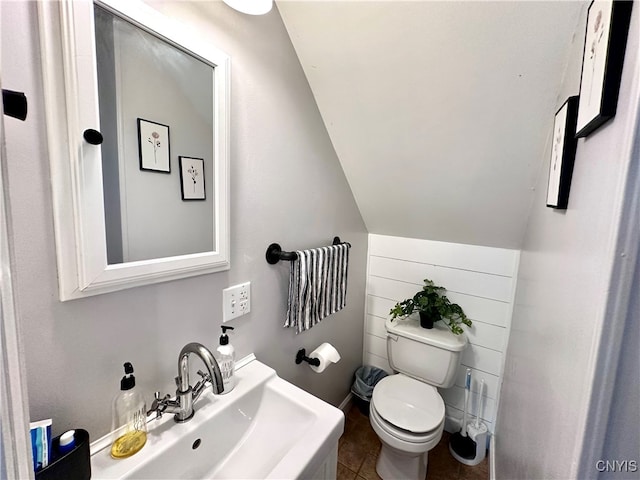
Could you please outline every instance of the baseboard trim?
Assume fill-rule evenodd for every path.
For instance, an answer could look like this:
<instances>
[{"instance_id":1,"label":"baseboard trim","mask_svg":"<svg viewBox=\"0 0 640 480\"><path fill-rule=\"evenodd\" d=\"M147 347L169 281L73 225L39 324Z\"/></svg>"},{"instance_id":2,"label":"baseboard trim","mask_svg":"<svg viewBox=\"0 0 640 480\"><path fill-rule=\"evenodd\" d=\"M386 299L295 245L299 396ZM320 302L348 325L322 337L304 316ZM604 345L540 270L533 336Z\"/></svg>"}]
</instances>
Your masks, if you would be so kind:
<instances>
[{"instance_id":1,"label":"baseboard trim","mask_svg":"<svg viewBox=\"0 0 640 480\"><path fill-rule=\"evenodd\" d=\"M496 478L495 465L495 435L491 435L490 437L489 458L489 462L490 480L495 480Z\"/></svg>"},{"instance_id":2,"label":"baseboard trim","mask_svg":"<svg viewBox=\"0 0 640 480\"><path fill-rule=\"evenodd\" d=\"M346 415L350 409L353 403L353 397L352 393L349 392L349 393L345 398L340 404L338 407Z\"/></svg>"}]
</instances>

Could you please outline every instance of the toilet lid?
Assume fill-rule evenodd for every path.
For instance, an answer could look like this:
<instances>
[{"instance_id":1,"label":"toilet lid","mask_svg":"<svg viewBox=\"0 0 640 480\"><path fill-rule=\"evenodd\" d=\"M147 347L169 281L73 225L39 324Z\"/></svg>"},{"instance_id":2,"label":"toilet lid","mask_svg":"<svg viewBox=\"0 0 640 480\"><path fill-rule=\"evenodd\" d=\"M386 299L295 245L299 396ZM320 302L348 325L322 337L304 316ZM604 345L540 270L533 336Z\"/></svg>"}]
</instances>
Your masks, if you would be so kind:
<instances>
[{"instance_id":1,"label":"toilet lid","mask_svg":"<svg viewBox=\"0 0 640 480\"><path fill-rule=\"evenodd\" d=\"M378 413L383 419L399 428L416 433L428 432L438 427L443 420L445 413L444 403L436 388L402 374L394 374L386 377L376 384L373 392L372 401Z\"/></svg>"}]
</instances>

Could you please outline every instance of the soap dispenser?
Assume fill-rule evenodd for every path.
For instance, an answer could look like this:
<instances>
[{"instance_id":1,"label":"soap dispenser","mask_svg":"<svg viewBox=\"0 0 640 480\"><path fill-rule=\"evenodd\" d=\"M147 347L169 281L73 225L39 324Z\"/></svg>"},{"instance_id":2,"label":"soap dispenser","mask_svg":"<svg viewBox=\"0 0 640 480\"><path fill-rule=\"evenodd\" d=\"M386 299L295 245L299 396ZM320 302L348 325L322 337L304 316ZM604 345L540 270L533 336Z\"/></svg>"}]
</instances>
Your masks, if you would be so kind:
<instances>
[{"instance_id":1,"label":"soap dispenser","mask_svg":"<svg viewBox=\"0 0 640 480\"><path fill-rule=\"evenodd\" d=\"M113 425L114 439L111 449L111 456L118 459L128 457L136 453L145 445L147 438L146 411L146 405L143 397L135 387L135 380L133 366L127 361L124 365L125 376L121 378L121 391L115 398L113 404Z\"/></svg>"},{"instance_id":2,"label":"soap dispenser","mask_svg":"<svg viewBox=\"0 0 640 480\"><path fill-rule=\"evenodd\" d=\"M236 383L235 372L235 349L229 342L229 338L225 331L229 330L233 330L233 327L222 325L222 334L219 340L219 345L216 350L216 359L222 374L224 390L222 393L227 393L233 389Z\"/></svg>"}]
</instances>

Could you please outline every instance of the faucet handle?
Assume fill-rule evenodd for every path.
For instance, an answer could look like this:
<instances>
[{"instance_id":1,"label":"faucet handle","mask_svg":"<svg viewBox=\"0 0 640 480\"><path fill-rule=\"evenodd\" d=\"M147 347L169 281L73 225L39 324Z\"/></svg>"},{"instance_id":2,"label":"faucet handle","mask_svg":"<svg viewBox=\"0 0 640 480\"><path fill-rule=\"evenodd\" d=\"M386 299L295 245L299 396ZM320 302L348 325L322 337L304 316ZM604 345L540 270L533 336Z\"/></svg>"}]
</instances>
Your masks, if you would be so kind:
<instances>
[{"instance_id":1,"label":"faucet handle","mask_svg":"<svg viewBox=\"0 0 640 480\"><path fill-rule=\"evenodd\" d=\"M147 415L148 416L155 412L156 414L156 419L160 419L167 406L169 398L170 400L170 395L168 394L161 398L159 390L154 393L154 399L152 403L151 408L148 410Z\"/></svg>"},{"instance_id":2,"label":"faucet handle","mask_svg":"<svg viewBox=\"0 0 640 480\"><path fill-rule=\"evenodd\" d=\"M202 370L198 370L197 373L202 379L194 386L193 391L195 398L199 397L202 392L207 387L208 383L212 383L211 380L211 376L207 373L203 372Z\"/></svg>"},{"instance_id":3,"label":"faucet handle","mask_svg":"<svg viewBox=\"0 0 640 480\"><path fill-rule=\"evenodd\" d=\"M150 409L149 412L157 411L160 403L160 393L161 392L158 391L154 392L154 399L153 401Z\"/></svg>"},{"instance_id":4,"label":"faucet handle","mask_svg":"<svg viewBox=\"0 0 640 480\"><path fill-rule=\"evenodd\" d=\"M155 412L156 414L156 419L160 418L162 414L160 407L160 403L161 401L160 397L160 393L161 392L158 391L154 392L154 399L151 405L151 407L147 412L147 416L148 416Z\"/></svg>"}]
</instances>

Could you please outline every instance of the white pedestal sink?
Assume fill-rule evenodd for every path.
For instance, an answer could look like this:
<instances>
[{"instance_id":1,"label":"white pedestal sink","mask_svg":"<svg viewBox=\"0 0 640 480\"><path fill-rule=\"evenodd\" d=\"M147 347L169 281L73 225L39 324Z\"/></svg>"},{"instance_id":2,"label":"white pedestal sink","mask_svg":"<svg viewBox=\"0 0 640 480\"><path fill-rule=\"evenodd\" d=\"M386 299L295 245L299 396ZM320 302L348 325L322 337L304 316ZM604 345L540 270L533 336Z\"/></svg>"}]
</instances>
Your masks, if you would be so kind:
<instances>
[{"instance_id":1,"label":"white pedestal sink","mask_svg":"<svg viewBox=\"0 0 640 480\"><path fill-rule=\"evenodd\" d=\"M335 478L338 440L344 429L344 415L340 410L278 377L273 369L254 359L236 371L238 384L229 394L215 396L209 391L201 396L195 406L195 417L184 425L175 423L172 415L164 415L161 419L150 422L147 442L141 451L129 458L117 460L110 457L110 446L108 442L91 457L93 479L276 479Z\"/></svg>"}]
</instances>

